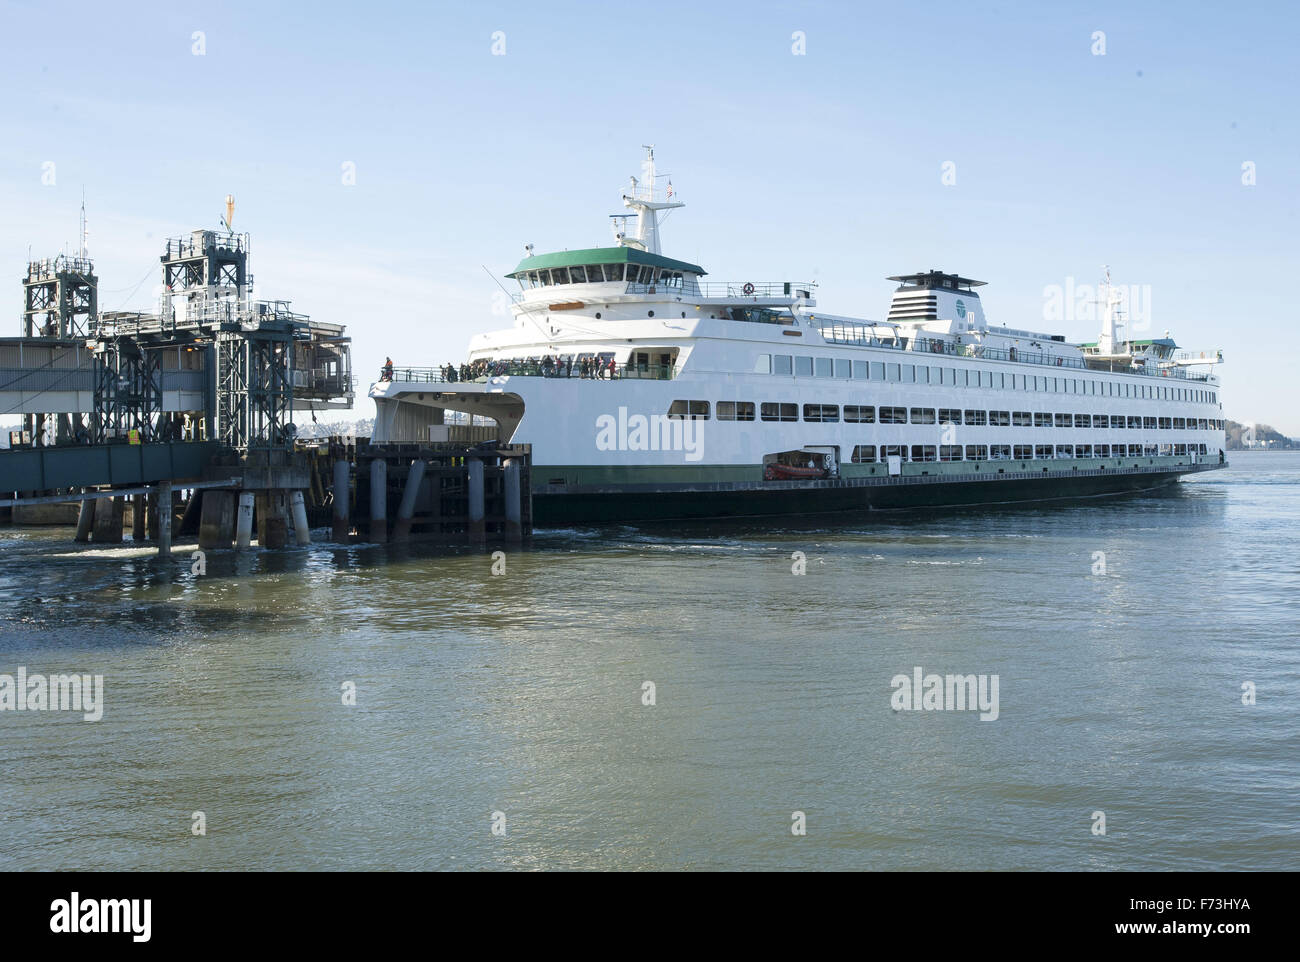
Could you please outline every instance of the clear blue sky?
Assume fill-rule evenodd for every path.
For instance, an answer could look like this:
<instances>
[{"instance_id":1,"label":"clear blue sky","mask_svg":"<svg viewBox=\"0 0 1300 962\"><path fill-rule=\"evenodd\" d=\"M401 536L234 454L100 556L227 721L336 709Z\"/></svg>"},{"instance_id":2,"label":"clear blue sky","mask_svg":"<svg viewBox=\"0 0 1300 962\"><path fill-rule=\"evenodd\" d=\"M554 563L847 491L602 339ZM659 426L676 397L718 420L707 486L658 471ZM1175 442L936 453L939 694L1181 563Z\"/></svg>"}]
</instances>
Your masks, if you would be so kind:
<instances>
[{"instance_id":1,"label":"clear blue sky","mask_svg":"<svg viewBox=\"0 0 1300 962\"><path fill-rule=\"evenodd\" d=\"M609 244L608 217L648 142L687 206L665 222L664 249L725 279L817 279L822 309L883 318L892 287L885 275L936 267L986 280L985 311L993 322L1058 330L1074 340L1093 340L1096 323L1044 321L1044 287L1096 283L1104 263L1119 283L1149 287L1151 329L1191 348L1223 348L1226 415L1300 435L1294 281L1300 272L1300 62L1296 3L929 3L475 3L0 3L0 276L17 334L24 261L74 244L83 185L104 309L152 307L162 239L217 222L226 193L236 195L235 228L252 232L258 296L289 298L297 309L350 326L362 392L385 354L410 365L461 359L471 334L505 325L488 275L511 270L530 241L539 251ZM493 31L505 32L505 56L492 55ZM1106 55L1093 55L1093 31L1105 31ZM806 35L806 55L792 55L793 32ZM356 185L342 184L341 165L356 164ZM1255 164L1256 185L1242 185L1242 163ZM955 163L956 184L941 183L942 164ZM44 163L54 162L55 185L42 185ZM204 32L205 54L193 55L194 31Z\"/></svg>"}]
</instances>

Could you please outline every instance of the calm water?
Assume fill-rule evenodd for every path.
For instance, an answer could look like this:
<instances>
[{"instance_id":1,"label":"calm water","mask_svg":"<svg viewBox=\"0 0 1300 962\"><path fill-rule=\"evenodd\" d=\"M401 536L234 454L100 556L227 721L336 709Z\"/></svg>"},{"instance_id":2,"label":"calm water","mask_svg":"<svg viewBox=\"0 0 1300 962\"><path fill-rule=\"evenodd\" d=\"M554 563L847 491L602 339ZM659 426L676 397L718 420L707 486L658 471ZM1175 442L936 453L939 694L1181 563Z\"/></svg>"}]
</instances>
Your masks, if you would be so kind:
<instances>
[{"instance_id":1,"label":"calm water","mask_svg":"<svg viewBox=\"0 0 1300 962\"><path fill-rule=\"evenodd\" d=\"M572 530L544 533L493 577L487 553L325 546L273 554L209 552L207 575L193 576L187 555L165 564L130 549L75 549L70 530L0 528L0 672L103 674L106 710L95 724L69 712L0 712L0 869L454 869L459 868L1300 869L1300 454L1237 455L1232 469L1183 482L1172 493L1032 508L882 514L767 527ZM918 666L928 672L998 674L1000 717L989 722L968 711L893 711L891 679ZM791 835L792 812L806 813L807 836ZM206 813L207 836L190 834L194 811ZM1092 835L1092 812L1105 812L1106 836ZM357 706L342 705L343 683L356 683ZM1242 683L1257 685L1257 705L1242 705ZM792 575L792 552L805 552L806 575ZM656 705L642 705L642 682L654 681ZM504 812L506 835L492 835L492 812Z\"/></svg>"}]
</instances>

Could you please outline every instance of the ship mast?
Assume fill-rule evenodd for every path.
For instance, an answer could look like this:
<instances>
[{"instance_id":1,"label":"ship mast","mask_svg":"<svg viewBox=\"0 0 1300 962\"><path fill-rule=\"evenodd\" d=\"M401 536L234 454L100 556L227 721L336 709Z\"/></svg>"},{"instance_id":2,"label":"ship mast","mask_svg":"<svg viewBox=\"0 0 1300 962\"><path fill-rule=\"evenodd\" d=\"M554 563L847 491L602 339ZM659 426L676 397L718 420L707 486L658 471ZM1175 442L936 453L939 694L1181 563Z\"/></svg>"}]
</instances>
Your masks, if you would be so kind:
<instances>
[{"instance_id":1,"label":"ship mast","mask_svg":"<svg viewBox=\"0 0 1300 962\"><path fill-rule=\"evenodd\" d=\"M1122 324L1121 312L1115 309L1122 303L1122 295L1111 286L1109 267L1104 265L1104 278L1101 288L1101 296L1097 299L1103 308L1102 328L1098 343L1098 354L1103 355L1115 355L1118 342L1117 333Z\"/></svg>"},{"instance_id":2,"label":"ship mast","mask_svg":"<svg viewBox=\"0 0 1300 962\"><path fill-rule=\"evenodd\" d=\"M628 192L622 195L623 205L637 214L636 237L631 237L621 233L618 237L618 245L637 248L654 254L660 254L657 211L683 207L683 203L669 200L657 201L655 196L656 171L653 145L643 145L648 154L643 164L643 179L640 183L632 176Z\"/></svg>"}]
</instances>

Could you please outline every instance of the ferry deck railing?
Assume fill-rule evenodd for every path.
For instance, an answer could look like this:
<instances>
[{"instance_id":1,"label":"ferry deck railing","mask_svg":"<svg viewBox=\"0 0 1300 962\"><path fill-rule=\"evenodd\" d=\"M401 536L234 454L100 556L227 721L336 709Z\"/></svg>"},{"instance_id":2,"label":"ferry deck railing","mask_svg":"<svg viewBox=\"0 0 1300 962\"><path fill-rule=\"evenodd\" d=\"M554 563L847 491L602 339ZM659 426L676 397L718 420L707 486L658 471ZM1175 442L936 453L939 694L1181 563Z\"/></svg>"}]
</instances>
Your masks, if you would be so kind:
<instances>
[{"instance_id":1,"label":"ferry deck railing","mask_svg":"<svg viewBox=\"0 0 1300 962\"><path fill-rule=\"evenodd\" d=\"M823 338L829 343L897 350L907 352L1014 362L1058 368L1132 374L1156 377L1165 377L1191 381L1208 381L1211 375L1192 372L1183 367L1165 366L1133 367L1112 362L1105 366L1088 365L1083 358L1065 357L1047 352L1013 347L1001 348L976 342L961 343L935 338L897 336L883 338L871 332L871 327L828 323L819 328Z\"/></svg>"},{"instance_id":2,"label":"ferry deck railing","mask_svg":"<svg viewBox=\"0 0 1300 962\"><path fill-rule=\"evenodd\" d=\"M381 371L379 380L409 383L474 383L496 376L569 378L578 379L611 379L608 370L602 370L599 376L593 373L582 374L580 360L575 360L572 364L547 366L537 361L500 361L491 363L485 370L475 370L466 377L461 376L459 365L450 365L455 373L448 377L448 367L395 367L390 378ZM625 367L616 366L613 379L671 380L676 377L677 367L670 364L648 364Z\"/></svg>"}]
</instances>

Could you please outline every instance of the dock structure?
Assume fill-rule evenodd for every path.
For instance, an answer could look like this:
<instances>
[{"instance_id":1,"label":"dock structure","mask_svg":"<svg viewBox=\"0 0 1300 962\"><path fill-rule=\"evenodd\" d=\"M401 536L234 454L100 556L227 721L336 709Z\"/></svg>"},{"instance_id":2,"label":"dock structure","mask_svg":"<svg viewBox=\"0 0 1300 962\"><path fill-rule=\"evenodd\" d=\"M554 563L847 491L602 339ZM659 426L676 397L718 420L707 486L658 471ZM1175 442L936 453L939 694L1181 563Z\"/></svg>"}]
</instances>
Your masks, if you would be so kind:
<instances>
[{"instance_id":1,"label":"dock structure","mask_svg":"<svg viewBox=\"0 0 1300 962\"><path fill-rule=\"evenodd\" d=\"M532 506L530 492L531 447L490 442L472 446L455 442L424 442L373 444L360 438L349 456L335 461L333 488L334 538L375 543L418 541L479 545L519 542L532 535ZM345 498L341 492L351 490L351 498ZM350 480L346 487L340 483L345 476Z\"/></svg>"},{"instance_id":2,"label":"dock structure","mask_svg":"<svg viewBox=\"0 0 1300 962\"><path fill-rule=\"evenodd\" d=\"M24 281L22 336L0 339L0 413L22 413L23 425L0 456L0 512L12 507L14 521L43 513L51 522L76 523L76 541L102 543L153 542L165 557L175 536L197 538L200 549L303 546L310 543L310 525L330 526L334 543L397 543L416 540L480 545L517 542L531 535L530 448L470 441L372 445L367 440L301 441L294 423L295 412L351 407L354 396L349 340L342 325L324 324L291 310L288 301L253 300L249 235L201 229L167 241L160 259L163 289L157 313L100 312L93 262L85 255L30 262Z\"/></svg>"},{"instance_id":3,"label":"dock structure","mask_svg":"<svg viewBox=\"0 0 1300 962\"><path fill-rule=\"evenodd\" d=\"M85 253L30 262L23 280L24 304L20 337L0 339L0 413L21 415L23 429L11 433L9 450L0 452L0 509L13 507L15 519L39 506L76 505L79 540L121 541L125 498L131 498L132 536L157 542L161 552L175 522L179 533L199 533L201 543L230 544L236 537L235 497L252 494L259 544L280 546L291 529L298 544L308 541L305 492L312 483L308 456L298 450L294 411L351 408L354 395L349 340L342 325L321 323L291 310L286 300L253 300L249 235L204 229L167 241L160 262L164 289L156 313L100 312L94 264ZM316 485L310 500L314 505L328 498L324 485ZM188 500L173 500L182 491L190 492Z\"/></svg>"}]
</instances>

